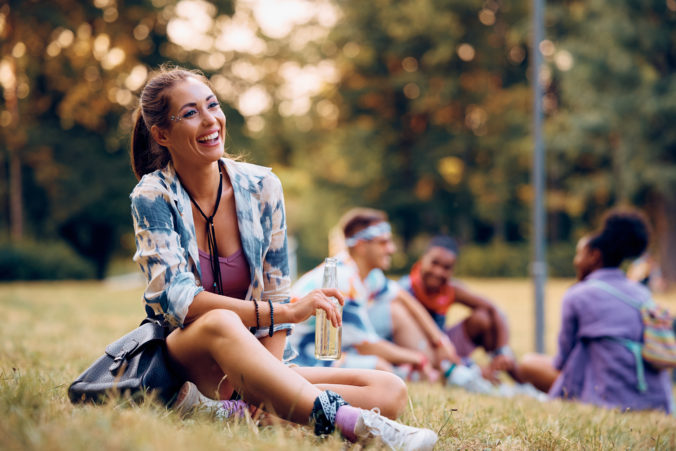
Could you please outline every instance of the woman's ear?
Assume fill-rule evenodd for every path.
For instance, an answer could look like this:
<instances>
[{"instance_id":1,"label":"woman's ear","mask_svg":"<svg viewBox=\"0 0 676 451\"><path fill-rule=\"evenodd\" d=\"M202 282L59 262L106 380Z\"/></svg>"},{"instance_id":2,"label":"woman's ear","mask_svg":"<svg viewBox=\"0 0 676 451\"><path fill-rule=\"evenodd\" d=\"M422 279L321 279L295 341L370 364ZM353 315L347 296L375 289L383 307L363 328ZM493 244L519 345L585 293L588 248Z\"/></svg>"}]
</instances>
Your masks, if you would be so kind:
<instances>
[{"instance_id":1,"label":"woman's ear","mask_svg":"<svg viewBox=\"0 0 676 451\"><path fill-rule=\"evenodd\" d=\"M589 253L590 257L591 265L594 269L598 269L603 267L603 256L601 250L597 248L589 248Z\"/></svg>"},{"instance_id":2,"label":"woman's ear","mask_svg":"<svg viewBox=\"0 0 676 451\"><path fill-rule=\"evenodd\" d=\"M154 140L161 146L168 147L169 138L166 130L161 128L156 125L153 125L150 130L151 135Z\"/></svg>"}]
</instances>

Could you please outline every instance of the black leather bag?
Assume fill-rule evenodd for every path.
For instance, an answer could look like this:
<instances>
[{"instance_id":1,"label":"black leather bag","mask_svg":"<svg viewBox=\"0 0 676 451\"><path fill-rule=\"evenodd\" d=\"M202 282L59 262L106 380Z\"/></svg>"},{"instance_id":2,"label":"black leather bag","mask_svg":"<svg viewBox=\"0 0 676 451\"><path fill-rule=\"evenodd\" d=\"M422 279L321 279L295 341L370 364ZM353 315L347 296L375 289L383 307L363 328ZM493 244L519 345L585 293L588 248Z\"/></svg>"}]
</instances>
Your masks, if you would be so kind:
<instances>
[{"instance_id":1,"label":"black leather bag","mask_svg":"<svg viewBox=\"0 0 676 451\"><path fill-rule=\"evenodd\" d=\"M105 354L98 359L69 386L68 393L71 403L92 402L102 402L112 395L128 396L138 399L145 393L153 392L155 396L166 404L170 403L184 381L171 371L166 348L166 330L158 320L146 318L139 327L106 347Z\"/></svg>"}]
</instances>

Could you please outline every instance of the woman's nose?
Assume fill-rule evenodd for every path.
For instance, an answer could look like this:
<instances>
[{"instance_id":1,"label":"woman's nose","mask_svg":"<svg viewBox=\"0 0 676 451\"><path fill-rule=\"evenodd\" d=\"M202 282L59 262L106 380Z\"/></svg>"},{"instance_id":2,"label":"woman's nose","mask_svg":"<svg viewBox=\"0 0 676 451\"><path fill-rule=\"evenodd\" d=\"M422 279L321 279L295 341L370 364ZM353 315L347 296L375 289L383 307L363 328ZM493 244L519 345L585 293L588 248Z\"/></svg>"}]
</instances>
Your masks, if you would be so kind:
<instances>
[{"instance_id":1,"label":"woman's nose","mask_svg":"<svg viewBox=\"0 0 676 451\"><path fill-rule=\"evenodd\" d=\"M211 112L208 110L204 110L206 111L201 112L201 116L203 124L211 124L215 122L216 120L215 115Z\"/></svg>"}]
</instances>

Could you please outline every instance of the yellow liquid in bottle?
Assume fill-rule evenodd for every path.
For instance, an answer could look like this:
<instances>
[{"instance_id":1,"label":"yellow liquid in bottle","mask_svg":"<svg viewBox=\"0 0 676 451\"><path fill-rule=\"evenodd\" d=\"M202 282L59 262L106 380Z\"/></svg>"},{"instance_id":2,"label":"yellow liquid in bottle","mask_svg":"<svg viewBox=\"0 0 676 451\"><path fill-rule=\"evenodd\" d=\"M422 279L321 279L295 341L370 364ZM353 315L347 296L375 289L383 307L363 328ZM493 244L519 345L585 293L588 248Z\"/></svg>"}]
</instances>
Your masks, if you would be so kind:
<instances>
[{"instance_id":1,"label":"yellow liquid in bottle","mask_svg":"<svg viewBox=\"0 0 676 451\"><path fill-rule=\"evenodd\" d=\"M342 326L334 327L326 317L326 312L321 309L317 309L316 314L315 347L315 358L319 360L335 360L340 358L341 354L342 330Z\"/></svg>"}]
</instances>

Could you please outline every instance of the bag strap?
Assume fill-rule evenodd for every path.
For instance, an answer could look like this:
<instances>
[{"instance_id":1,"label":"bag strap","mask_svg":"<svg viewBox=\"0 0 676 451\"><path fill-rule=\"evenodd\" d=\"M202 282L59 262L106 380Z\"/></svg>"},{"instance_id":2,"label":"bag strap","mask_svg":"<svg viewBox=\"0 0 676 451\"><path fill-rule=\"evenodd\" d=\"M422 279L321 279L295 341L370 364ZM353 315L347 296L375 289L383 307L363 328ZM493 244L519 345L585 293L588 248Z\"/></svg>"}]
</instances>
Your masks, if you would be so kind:
<instances>
[{"instance_id":1,"label":"bag strap","mask_svg":"<svg viewBox=\"0 0 676 451\"><path fill-rule=\"evenodd\" d=\"M643 393L647 390L647 386L645 378L645 373L644 360L642 355L643 343L625 338L617 337L608 337L615 341L621 343L631 352L635 359L637 380L637 388L639 392ZM603 281L596 279L588 281L590 284L599 288L630 306L635 308L640 311L644 307L649 307L654 305L653 299L649 298L642 304L611 285Z\"/></svg>"},{"instance_id":2,"label":"bag strap","mask_svg":"<svg viewBox=\"0 0 676 451\"><path fill-rule=\"evenodd\" d=\"M647 298L643 303L632 298L616 288L609 284L603 281L596 279L592 279L587 282L591 285L601 289L607 293L612 295L616 298L633 307L640 310L644 307L650 307L654 306L654 302L651 298Z\"/></svg>"},{"instance_id":3,"label":"bag strap","mask_svg":"<svg viewBox=\"0 0 676 451\"><path fill-rule=\"evenodd\" d=\"M643 347L642 343L624 338L616 337L607 337L622 344L631 352L634 357L636 365L637 385L638 391L642 393L647 390L647 386L645 378L645 374L644 361L642 355L642 349Z\"/></svg>"}]
</instances>

